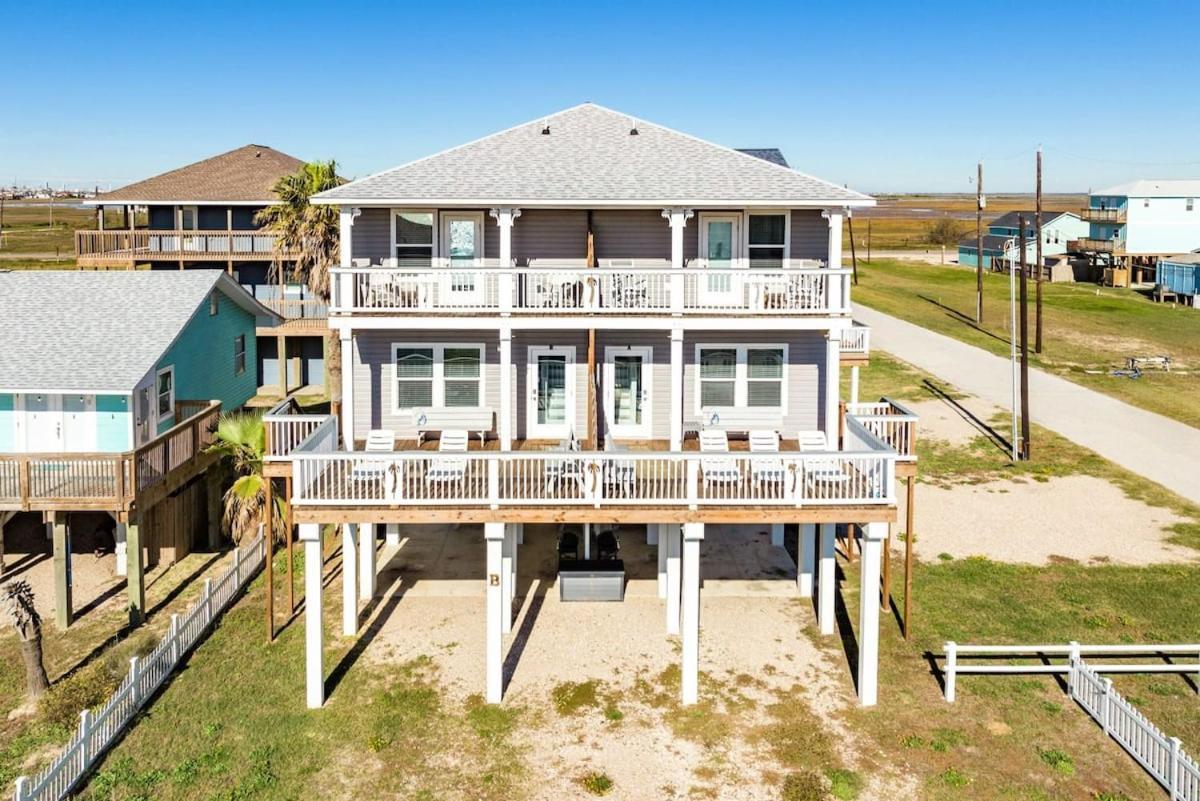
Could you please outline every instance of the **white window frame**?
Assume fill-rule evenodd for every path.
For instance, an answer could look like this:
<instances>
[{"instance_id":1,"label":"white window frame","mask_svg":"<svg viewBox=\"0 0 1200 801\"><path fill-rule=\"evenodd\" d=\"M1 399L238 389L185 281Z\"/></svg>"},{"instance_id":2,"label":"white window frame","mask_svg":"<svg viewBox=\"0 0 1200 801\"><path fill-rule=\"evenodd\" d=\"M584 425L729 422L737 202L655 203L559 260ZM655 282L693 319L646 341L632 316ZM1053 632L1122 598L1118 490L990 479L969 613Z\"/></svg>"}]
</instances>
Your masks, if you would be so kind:
<instances>
[{"instance_id":1,"label":"white window frame","mask_svg":"<svg viewBox=\"0 0 1200 801\"><path fill-rule=\"evenodd\" d=\"M651 437L653 430L652 412L655 398L653 389L654 379L653 355L654 349L652 345L617 345L605 347L603 371L603 396L605 419L609 427L608 432L615 437ZM642 424L629 424L619 425L615 423L615 363L618 356L636 355L642 357L643 381L642 391L646 400L640 402L642 406Z\"/></svg>"},{"instance_id":2,"label":"white window frame","mask_svg":"<svg viewBox=\"0 0 1200 801\"><path fill-rule=\"evenodd\" d=\"M790 269L791 231L791 209L756 209L752 210L746 210L743 215L742 226L742 253L743 263L748 269L751 265L750 252L752 247L749 241L750 220L751 216L783 216L785 222L783 247L782 269ZM762 245L753 247L780 247L776 245L767 246Z\"/></svg>"},{"instance_id":3,"label":"white window frame","mask_svg":"<svg viewBox=\"0 0 1200 801\"><path fill-rule=\"evenodd\" d=\"M243 375L246 371L246 338L245 334L239 334L234 336L234 374L237 376ZM241 348L239 352L239 339ZM239 356L241 363L239 368Z\"/></svg>"},{"instance_id":4,"label":"white window frame","mask_svg":"<svg viewBox=\"0 0 1200 801\"><path fill-rule=\"evenodd\" d=\"M169 419L174 420L176 413L176 393L175 372L173 364L156 371L153 398L153 409L156 426L163 421ZM162 375L170 375L170 382L168 395L169 399L169 410L165 415L159 411L161 392L159 388Z\"/></svg>"},{"instance_id":5,"label":"white window frame","mask_svg":"<svg viewBox=\"0 0 1200 801\"><path fill-rule=\"evenodd\" d=\"M731 269L741 269L747 266L745 255L745 212L740 213L736 212L699 212L697 248L697 259L707 268L708 264L707 247L708 241L707 222L714 220L731 219L735 222L734 240L731 244Z\"/></svg>"},{"instance_id":6,"label":"white window frame","mask_svg":"<svg viewBox=\"0 0 1200 801\"><path fill-rule=\"evenodd\" d=\"M439 239L440 221L437 209L427 208L392 208L390 216L390 240L389 251L392 262L398 266L397 223L397 217L402 214L432 214L432 244L430 261L431 267L437 267L439 256Z\"/></svg>"},{"instance_id":7,"label":"white window frame","mask_svg":"<svg viewBox=\"0 0 1200 801\"><path fill-rule=\"evenodd\" d=\"M396 374L396 363L397 351L401 349L430 349L433 353L432 393L432 408L445 408L445 389L444 358L446 349L478 349L480 357L479 394L479 405L474 407L448 407L452 408L485 408L486 386L487 349L484 343L473 342L394 342L391 345L391 356L388 371L391 399L390 403L392 414L396 416L411 414L414 407L399 407L398 378ZM467 380L453 378L450 380Z\"/></svg>"},{"instance_id":8,"label":"white window frame","mask_svg":"<svg viewBox=\"0 0 1200 801\"><path fill-rule=\"evenodd\" d=\"M526 405L526 436L530 439L544 439L565 438L574 434L578 416L577 399L577 373L578 365L576 347L572 345L530 345L527 349L526 382L528 401ZM542 355L560 355L565 355L565 383L567 416L563 424L538 424L537 417L538 358Z\"/></svg>"},{"instance_id":9,"label":"white window frame","mask_svg":"<svg viewBox=\"0 0 1200 801\"><path fill-rule=\"evenodd\" d=\"M695 366L694 387L694 414L698 417L702 415L704 408L701 403L702 374L701 351L711 349L733 349L736 355L734 385L734 407L707 407L718 409L778 408L782 416L788 414L789 344L770 342L737 344L733 343L704 342L695 344L694 362ZM748 407L748 350L782 350L781 398L779 407Z\"/></svg>"},{"instance_id":10,"label":"white window frame","mask_svg":"<svg viewBox=\"0 0 1200 801\"><path fill-rule=\"evenodd\" d=\"M486 258L486 219L483 211L468 211L442 210L435 214L435 223L438 227L438 232L435 236L436 265L443 267L449 267L449 254L442 255L437 245L446 239L445 230L449 220L456 219L468 219L476 223L478 234L478 252L475 257L475 266L483 265Z\"/></svg>"}]
</instances>

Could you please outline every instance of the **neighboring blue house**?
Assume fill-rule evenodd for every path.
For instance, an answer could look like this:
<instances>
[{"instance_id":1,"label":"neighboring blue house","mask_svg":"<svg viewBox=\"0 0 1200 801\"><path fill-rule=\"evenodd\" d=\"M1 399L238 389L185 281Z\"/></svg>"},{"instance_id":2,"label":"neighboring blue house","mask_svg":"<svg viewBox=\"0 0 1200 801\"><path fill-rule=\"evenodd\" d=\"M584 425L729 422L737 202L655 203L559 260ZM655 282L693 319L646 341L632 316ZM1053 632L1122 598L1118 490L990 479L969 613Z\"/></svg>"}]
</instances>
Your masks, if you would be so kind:
<instances>
[{"instance_id":1,"label":"neighboring blue house","mask_svg":"<svg viewBox=\"0 0 1200 801\"><path fill-rule=\"evenodd\" d=\"M1037 234L1034 211L1013 211L1005 214L990 223L983 239L983 264L984 268L1006 269L1010 257L1015 263L1020 261L1019 242L1019 216L1025 216L1026 262L1030 266L1036 263ZM1043 259L1067 253L1068 242L1088 235L1088 225L1078 215L1068 212L1044 212L1041 230ZM972 235L960 241L958 249L958 260L961 265L977 267L976 250L977 246L976 237Z\"/></svg>"},{"instance_id":2,"label":"neighboring blue house","mask_svg":"<svg viewBox=\"0 0 1200 801\"><path fill-rule=\"evenodd\" d=\"M279 319L221 270L189 271L32 271L0 272L0 297L7 299L0 320L0 453L120 453L140 446L180 421L176 401L220 401L224 410L237 409L256 394L256 326L278 325Z\"/></svg>"},{"instance_id":3,"label":"neighboring blue house","mask_svg":"<svg viewBox=\"0 0 1200 801\"><path fill-rule=\"evenodd\" d=\"M1195 252L1166 257L1159 260L1157 267L1157 286L1160 294L1174 294L1179 301L1196 308L1200 308L1200 252Z\"/></svg>"}]
</instances>

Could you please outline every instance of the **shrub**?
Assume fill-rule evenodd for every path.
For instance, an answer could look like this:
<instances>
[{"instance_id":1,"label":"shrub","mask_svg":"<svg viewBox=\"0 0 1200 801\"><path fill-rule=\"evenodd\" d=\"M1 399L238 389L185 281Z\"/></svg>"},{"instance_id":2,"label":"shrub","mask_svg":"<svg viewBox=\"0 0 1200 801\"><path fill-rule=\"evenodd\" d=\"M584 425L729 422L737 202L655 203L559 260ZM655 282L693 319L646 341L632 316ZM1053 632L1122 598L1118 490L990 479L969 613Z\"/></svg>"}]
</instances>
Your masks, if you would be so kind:
<instances>
[{"instance_id":1,"label":"shrub","mask_svg":"<svg viewBox=\"0 0 1200 801\"><path fill-rule=\"evenodd\" d=\"M605 774L600 772L591 772L580 778L580 783L587 791L593 795L600 796L606 795L614 786L612 779Z\"/></svg>"},{"instance_id":2,"label":"shrub","mask_svg":"<svg viewBox=\"0 0 1200 801\"><path fill-rule=\"evenodd\" d=\"M831 770L827 774L830 784L830 793L839 801L853 801L857 799L863 788L864 783L862 777L852 770L839 768Z\"/></svg>"},{"instance_id":3,"label":"shrub","mask_svg":"<svg viewBox=\"0 0 1200 801\"><path fill-rule=\"evenodd\" d=\"M956 768L950 767L945 770L938 776L943 785L953 788L961 788L967 786L970 780L967 776Z\"/></svg>"},{"instance_id":4,"label":"shrub","mask_svg":"<svg viewBox=\"0 0 1200 801\"><path fill-rule=\"evenodd\" d=\"M781 792L781 801L822 801L825 797L825 790L820 777L812 773L806 772L789 774L784 781Z\"/></svg>"}]
</instances>

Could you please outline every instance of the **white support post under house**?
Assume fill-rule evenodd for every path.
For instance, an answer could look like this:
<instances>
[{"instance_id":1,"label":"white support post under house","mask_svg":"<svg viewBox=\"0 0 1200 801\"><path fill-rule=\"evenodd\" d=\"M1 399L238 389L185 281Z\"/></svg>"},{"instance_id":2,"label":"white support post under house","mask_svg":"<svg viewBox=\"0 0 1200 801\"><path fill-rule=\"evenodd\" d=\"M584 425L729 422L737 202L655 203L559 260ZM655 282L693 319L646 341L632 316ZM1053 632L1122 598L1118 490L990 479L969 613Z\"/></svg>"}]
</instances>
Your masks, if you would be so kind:
<instances>
[{"instance_id":1,"label":"white support post under house","mask_svg":"<svg viewBox=\"0 0 1200 801\"><path fill-rule=\"evenodd\" d=\"M819 540L818 599L818 617L820 634L827 635L834 633L836 576L835 547L836 523L821 523L819 527Z\"/></svg>"},{"instance_id":2,"label":"white support post under house","mask_svg":"<svg viewBox=\"0 0 1200 801\"><path fill-rule=\"evenodd\" d=\"M838 442L840 418L840 338L836 331L830 330L826 342L827 350L826 354L824 428L827 442L831 450L839 450Z\"/></svg>"},{"instance_id":3,"label":"white support post under house","mask_svg":"<svg viewBox=\"0 0 1200 801\"><path fill-rule=\"evenodd\" d=\"M394 523L386 523L386 544L389 546L399 546L400 542L400 524Z\"/></svg>"},{"instance_id":4,"label":"white support post under house","mask_svg":"<svg viewBox=\"0 0 1200 801\"><path fill-rule=\"evenodd\" d=\"M493 704L500 703L503 694L502 655L502 636L503 602L501 580L502 568L502 555L506 526L501 522L486 522L484 526L486 553L486 608L485 623L486 701Z\"/></svg>"},{"instance_id":5,"label":"white support post under house","mask_svg":"<svg viewBox=\"0 0 1200 801\"><path fill-rule=\"evenodd\" d=\"M371 523L363 523L358 525L359 575L359 596L362 600L369 601L374 597L377 587L376 548L375 525Z\"/></svg>"},{"instance_id":6,"label":"white support post under house","mask_svg":"<svg viewBox=\"0 0 1200 801\"><path fill-rule=\"evenodd\" d=\"M684 523L683 528L682 582L681 592L682 596L682 652L681 703L687 705L696 703L698 699L699 635L700 601L700 544L704 537L705 527L704 523Z\"/></svg>"},{"instance_id":7,"label":"white support post under house","mask_svg":"<svg viewBox=\"0 0 1200 801\"><path fill-rule=\"evenodd\" d=\"M349 451L355 450L354 435L355 422L354 417L354 361L353 354L354 350L352 332L348 330L342 330L340 337L341 361L342 430L344 450ZM284 367L282 356L280 362L281 371Z\"/></svg>"},{"instance_id":8,"label":"white support post under house","mask_svg":"<svg viewBox=\"0 0 1200 801\"><path fill-rule=\"evenodd\" d=\"M809 523L804 523L799 525L797 551L798 557L797 586L800 597L805 598L811 598L813 594L815 569L816 565L817 530L817 524Z\"/></svg>"},{"instance_id":9,"label":"white support post under house","mask_svg":"<svg viewBox=\"0 0 1200 801\"><path fill-rule=\"evenodd\" d=\"M861 553L860 619L859 624L858 683L860 706L872 706L877 703L878 691L879 629L880 603L880 578L883 544L886 538L888 524L883 522L872 522L862 527L863 535L860 541Z\"/></svg>"},{"instance_id":10,"label":"white support post under house","mask_svg":"<svg viewBox=\"0 0 1200 801\"><path fill-rule=\"evenodd\" d=\"M827 210L822 212L822 216L828 220L828 268L832 270L840 270L842 265L842 238L843 216L840 210ZM830 313L841 311L843 303L842 293L843 285L843 277L830 275L828 278L826 300Z\"/></svg>"},{"instance_id":11,"label":"white support post under house","mask_svg":"<svg viewBox=\"0 0 1200 801\"><path fill-rule=\"evenodd\" d=\"M499 330L499 386L500 394L498 428L499 446L502 451L510 451L512 446L513 412L513 373L512 350L512 327L504 324Z\"/></svg>"},{"instance_id":12,"label":"white support post under house","mask_svg":"<svg viewBox=\"0 0 1200 801\"><path fill-rule=\"evenodd\" d=\"M311 709L321 708L324 701L322 599L322 558L321 525L305 523L298 526L298 538L303 543L305 564L305 655L306 699L307 707Z\"/></svg>"},{"instance_id":13,"label":"white support post under house","mask_svg":"<svg viewBox=\"0 0 1200 801\"><path fill-rule=\"evenodd\" d=\"M850 369L850 377L849 402L856 405L859 401L859 365L852 365Z\"/></svg>"},{"instance_id":14,"label":"white support post under house","mask_svg":"<svg viewBox=\"0 0 1200 801\"><path fill-rule=\"evenodd\" d=\"M127 529L126 524L117 522L114 533L115 544L114 551L116 576L125 576L128 574L127 553ZM0 526L0 531L2 531L2 526Z\"/></svg>"},{"instance_id":15,"label":"white support post under house","mask_svg":"<svg viewBox=\"0 0 1200 801\"><path fill-rule=\"evenodd\" d=\"M496 221L499 231L498 263L502 271L498 277L498 293L499 309L502 315L511 313L514 296L514 287L513 274L509 271L513 265L511 240L512 234L512 228L515 221L521 214L521 210L513 208L492 208L489 213Z\"/></svg>"},{"instance_id":16,"label":"white support post under house","mask_svg":"<svg viewBox=\"0 0 1200 801\"><path fill-rule=\"evenodd\" d=\"M693 210L680 208L671 208L662 210L662 216L667 220L671 230L671 268L677 271L672 274L670 288L671 309L673 314L680 315L684 309L685 277L682 271L684 264L684 254L683 233L687 222L693 215Z\"/></svg>"},{"instance_id":17,"label":"white support post under house","mask_svg":"<svg viewBox=\"0 0 1200 801\"><path fill-rule=\"evenodd\" d=\"M646 542L647 546L652 546L657 545L658 539L658 525L651 523L645 525L646 537Z\"/></svg>"},{"instance_id":18,"label":"white support post under house","mask_svg":"<svg viewBox=\"0 0 1200 801\"><path fill-rule=\"evenodd\" d=\"M343 635L350 636L356 634L358 625L357 588L357 582L358 564L356 542L358 535L356 524L344 523L342 529L343 615Z\"/></svg>"},{"instance_id":19,"label":"white support post under house","mask_svg":"<svg viewBox=\"0 0 1200 801\"><path fill-rule=\"evenodd\" d=\"M781 523L771 524L770 535L771 545L775 547L784 547L785 525Z\"/></svg>"},{"instance_id":20,"label":"white support post under house","mask_svg":"<svg viewBox=\"0 0 1200 801\"><path fill-rule=\"evenodd\" d=\"M509 525L511 532L512 546L510 592L507 601L508 607L511 611L511 617L515 623L518 609L514 606L517 595L518 561L519 547L522 543L522 524L514 523Z\"/></svg>"},{"instance_id":21,"label":"white support post under house","mask_svg":"<svg viewBox=\"0 0 1200 801\"><path fill-rule=\"evenodd\" d=\"M513 524L504 524L504 531L502 543L501 568L501 595L505 610L502 616L502 622L501 629L503 634L511 633L513 620L512 609L513 587L513 565L515 546L515 533Z\"/></svg>"},{"instance_id":22,"label":"white support post under house","mask_svg":"<svg viewBox=\"0 0 1200 801\"><path fill-rule=\"evenodd\" d=\"M671 355L670 366L670 448L673 453L682 451L684 404L683 345L684 333L682 327L676 326L671 329L670 349Z\"/></svg>"},{"instance_id":23,"label":"white support post under house","mask_svg":"<svg viewBox=\"0 0 1200 801\"><path fill-rule=\"evenodd\" d=\"M667 542L666 559L666 626L668 635L676 635L680 633L680 604L681 566L680 561L682 553L681 532L681 526L677 523L672 523L667 525L666 538Z\"/></svg>"},{"instance_id":24,"label":"white support post under house","mask_svg":"<svg viewBox=\"0 0 1200 801\"><path fill-rule=\"evenodd\" d=\"M657 590L659 599L665 599L667 595L667 550L669 537L668 530L669 524L658 524L657 551Z\"/></svg>"}]
</instances>

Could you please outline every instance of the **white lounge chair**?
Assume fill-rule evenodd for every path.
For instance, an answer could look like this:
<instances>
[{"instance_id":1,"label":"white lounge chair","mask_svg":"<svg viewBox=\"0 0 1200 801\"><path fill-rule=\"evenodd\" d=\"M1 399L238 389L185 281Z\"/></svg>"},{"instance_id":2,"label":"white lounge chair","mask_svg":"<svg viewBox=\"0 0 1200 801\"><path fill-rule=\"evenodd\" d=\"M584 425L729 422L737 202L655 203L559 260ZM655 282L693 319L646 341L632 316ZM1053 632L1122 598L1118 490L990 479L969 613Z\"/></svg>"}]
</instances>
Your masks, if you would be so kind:
<instances>
[{"instance_id":1,"label":"white lounge chair","mask_svg":"<svg viewBox=\"0 0 1200 801\"><path fill-rule=\"evenodd\" d=\"M363 452L368 453L389 453L395 450L395 432L391 430L375 429L368 432ZM388 464L381 460L375 459L361 459L355 461L352 468L351 477L356 480L382 479L387 472Z\"/></svg>"},{"instance_id":2,"label":"white lounge chair","mask_svg":"<svg viewBox=\"0 0 1200 801\"><path fill-rule=\"evenodd\" d=\"M544 464L545 492L550 497L564 483L573 483L582 492L585 486L584 466L582 460L576 457L548 458ZM578 453L582 448L572 431L568 438L559 443L558 450L565 453Z\"/></svg>"},{"instance_id":3,"label":"white lounge chair","mask_svg":"<svg viewBox=\"0 0 1200 801\"><path fill-rule=\"evenodd\" d=\"M467 457L440 457L431 460L431 464L427 471L425 477L427 483L446 483L457 482L461 484L465 479L468 465ZM466 453L468 449L468 443L469 435L467 430L442 430L439 441L439 454L446 453Z\"/></svg>"},{"instance_id":4,"label":"white lounge chair","mask_svg":"<svg viewBox=\"0 0 1200 801\"><path fill-rule=\"evenodd\" d=\"M841 465L835 458L811 459L803 461L805 481L806 485L838 483L848 481L849 477L843 470ZM801 431L798 437L799 451L804 452L827 452L831 450L824 432L820 431Z\"/></svg>"},{"instance_id":5,"label":"white lounge chair","mask_svg":"<svg viewBox=\"0 0 1200 801\"><path fill-rule=\"evenodd\" d=\"M701 459L701 469L702 477L706 486L717 484L728 484L740 482L742 476L741 471L736 460L728 455L729 451L728 437L725 431L708 429L700 431L700 444L702 453L725 453L725 457L707 457Z\"/></svg>"},{"instance_id":6,"label":"white lounge chair","mask_svg":"<svg viewBox=\"0 0 1200 801\"><path fill-rule=\"evenodd\" d=\"M753 480L759 484L783 484L786 473L782 458L759 458L751 460L751 471ZM749 432L749 448L752 453L779 453L780 441L778 432L773 430L757 430Z\"/></svg>"},{"instance_id":7,"label":"white lounge chair","mask_svg":"<svg viewBox=\"0 0 1200 801\"><path fill-rule=\"evenodd\" d=\"M621 497L633 497L636 472L636 462L632 459L616 459L610 458L605 460L605 486L616 490ZM614 443L612 439L606 439L604 449L608 453L628 452L628 448Z\"/></svg>"}]
</instances>

